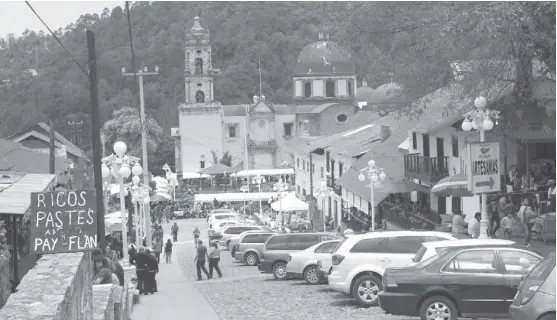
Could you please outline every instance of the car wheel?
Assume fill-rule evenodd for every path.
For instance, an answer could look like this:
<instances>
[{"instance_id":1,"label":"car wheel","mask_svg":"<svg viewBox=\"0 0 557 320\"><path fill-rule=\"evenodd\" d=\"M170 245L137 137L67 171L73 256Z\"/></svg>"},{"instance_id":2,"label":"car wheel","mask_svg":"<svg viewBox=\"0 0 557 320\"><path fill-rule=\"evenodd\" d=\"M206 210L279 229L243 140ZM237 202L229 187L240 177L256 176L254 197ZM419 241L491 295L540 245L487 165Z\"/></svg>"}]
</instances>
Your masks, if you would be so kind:
<instances>
[{"instance_id":1,"label":"car wheel","mask_svg":"<svg viewBox=\"0 0 557 320\"><path fill-rule=\"evenodd\" d=\"M317 266L313 265L307 266L303 273L304 279L308 284L313 285L319 284L319 278L317 274Z\"/></svg>"},{"instance_id":2,"label":"car wheel","mask_svg":"<svg viewBox=\"0 0 557 320\"><path fill-rule=\"evenodd\" d=\"M287 268L285 263L283 262L277 262L273 267L273 275L275 280L282 280L286 279L287 275Z\"/></svg>"},{"instance_id":3,"label":"car wheel","mask_svg":"<svg viewBox=\"0 0 557 320\"><path fill-rule=\"evenodd\" d=\"M248 253L245 258L245 261L248 266L256 266L258 263L258 258L256 254L252 252L250 253Z\"/></svg>"},{"instance_id":4,"label":"car wheel","mask_svg":"<svg viewBox=\"0 0 557 320\"><path fill-rule=\"evenodd\" d=\"M352 295L358 302L361 306L367 307L374 306L378 304L378 295L382 288L382 283L381 279L373 275L365 275L358 277L352 288Z\"/></svg>"},{"instance_id":5,"label":"car wheel","mask_svg":"<svg viewBox=\"0 0 557 320\"><path fill-rule=\"evenodd\" d=\"M427 299L421 304L419 313L421 320L457 320L458 314L457 309L455 305L451 300L446 297L442 296L434 296Z\"/></svg>"}]
</instances>

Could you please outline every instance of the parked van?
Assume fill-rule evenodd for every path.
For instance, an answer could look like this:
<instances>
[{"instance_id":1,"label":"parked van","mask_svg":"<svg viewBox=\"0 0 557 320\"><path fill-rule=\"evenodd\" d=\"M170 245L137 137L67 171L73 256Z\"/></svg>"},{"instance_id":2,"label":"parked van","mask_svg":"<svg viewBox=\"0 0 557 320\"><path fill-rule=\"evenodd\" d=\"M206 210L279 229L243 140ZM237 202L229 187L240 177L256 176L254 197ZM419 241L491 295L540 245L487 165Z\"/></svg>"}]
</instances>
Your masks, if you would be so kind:
<instances>
[{"instance_id":1,"label":"parked van","mask_svg":"<svg viewBox=\"0 0 557 320\"><path fill-rule=\"evenodd\" d=\"M244 233L242 237L240 238L239 243L236 248L233 248L234 254L235 259L250 266L255 266L259 264L260 258L260 254L262 251L265 243L274 233L268 233L251 231L248 233Z\"/></svg>"}]
</instances>

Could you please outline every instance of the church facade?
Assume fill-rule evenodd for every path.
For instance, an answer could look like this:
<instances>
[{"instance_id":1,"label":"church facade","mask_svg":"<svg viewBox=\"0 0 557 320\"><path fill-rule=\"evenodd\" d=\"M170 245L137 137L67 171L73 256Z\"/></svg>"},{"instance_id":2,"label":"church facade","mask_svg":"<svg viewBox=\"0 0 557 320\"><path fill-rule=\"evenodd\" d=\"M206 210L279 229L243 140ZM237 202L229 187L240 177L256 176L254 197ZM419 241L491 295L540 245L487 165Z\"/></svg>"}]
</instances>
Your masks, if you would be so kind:
<instances>
[{"instance_id":1,"label":"church facade","mask_svg":"<svg viewBox=\"0 0 557 320\"><path fill-rule=\"evenodd\" d=\"M179 115L179 128L173 129L173 134L176 138L176 168L186 178L199 178L198 171L213 164L213 152L220 158L227 151L232 158L232 165L238 170L266 169L281 168L294 165L293 155L283 147L285 142L296 136L307 136L312 137L325 136L351 129L368 121L370 112L361 110L355 101L356 91L356 77L354 63L349 53L320 33L318 41L308 45L300 52L292 80L292 104L275 104L262 97L255 96L251 102L239 105L224 105L214 99L213 77L216 73L211 61L211 44L209 30L203 28L198 17L195 17L193 26L187 34L185 53L185 102L178 107Z\"/></svg>"}]
</instances>

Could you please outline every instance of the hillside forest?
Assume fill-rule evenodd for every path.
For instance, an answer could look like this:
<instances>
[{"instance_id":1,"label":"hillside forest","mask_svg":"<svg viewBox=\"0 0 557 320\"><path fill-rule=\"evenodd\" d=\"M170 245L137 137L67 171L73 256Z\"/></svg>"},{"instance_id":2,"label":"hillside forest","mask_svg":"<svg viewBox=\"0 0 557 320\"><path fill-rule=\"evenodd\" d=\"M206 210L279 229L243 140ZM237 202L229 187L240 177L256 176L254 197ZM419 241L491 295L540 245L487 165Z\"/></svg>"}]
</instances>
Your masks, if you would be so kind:
<instances>
[{"instance_id":1,"label":"hillside forest","mask_svg":"<svg viewBox=\"0 0 557 320\"><path fill-rule=\"evenodd\" d=\"M130 2L129 22L132 34L136 69L160 67L160 76L145 78L145 105L149 119L150 147L161 158L152 160L157 168L166 162L173 163L173 151L169 128L177 126L177 106L184 101L184 59L185 35L192 25L194 16L200 16L202 26L211 32L213 66L221 71L215 78L215 99L225 104L249 103L252 96L259 93L258 61L261 60L262 92L273 102L288 103L291 95L291 76L299 53L307 44L316 41L318 31L328 32L332 39L350 50L355 60L359 80L366 78L369 87L376 87L393 79L403 87L400 101L412 101L445 86L453 80L450 61L476 61L465 82L463 94L471 97L495 82L506 82L514 88L501 107L521 111L508 113L509 123L523 117L525 107L528 114L551 120L548 125L555 126L555 100L537 96L534 85L536 76L543 75L555 84L555 2L220 2ZM85 126L80 132L85 150L90 144L90 130L87 126L90 102L88 77L49 33L27 30L21 35L11 35L0 41L0 136L6 136L41 121L53 121L57 131L72 137L69 121L84 120ZM97 14L85 13L73 23L54 32L74 58L83 66L87 66L86 28L95 32L99 79L98 83L101 119L111 141L122 137L137 139L141 128L137 112L129 109L139 108L137 80L120 75L122 68L133 69L127 11L123 1L122 6ZM402 116L419 116L422 107L403 102L398 110ZM516 67L502 68L500 61L516 61ZM532 67L532 61L537 61L537 69Z\"/></svg>"}]
</instances>

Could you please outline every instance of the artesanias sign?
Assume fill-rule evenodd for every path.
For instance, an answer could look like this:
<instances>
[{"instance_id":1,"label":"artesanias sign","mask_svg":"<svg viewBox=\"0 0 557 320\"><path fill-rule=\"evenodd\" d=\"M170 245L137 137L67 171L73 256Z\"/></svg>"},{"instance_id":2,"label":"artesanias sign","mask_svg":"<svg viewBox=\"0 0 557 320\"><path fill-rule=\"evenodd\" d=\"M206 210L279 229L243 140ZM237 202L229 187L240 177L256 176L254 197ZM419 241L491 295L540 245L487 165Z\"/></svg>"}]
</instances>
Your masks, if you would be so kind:
<instances>
[{"instance_id":1,"label":"artesanias sign","mask_svg":"<svg viewBox=\"0 0 557 320\"><path fill-rule=\"evenodd\" d=\"M79 191L68 191L36 193L31 193L30 242L30 252L36 254L88 251L97 246L97 222L96 195L94 190L81 190Z\"/></svg>"},{"instance_id":2,"label":"artesanias sign","mask_svg":"<svg viewBox=\"0 0 557 320\"><path fill-rule=\"evenodd\" d=\"M499 142L484 142L482 143L473 143L468 145L469 157L468 184L469 190L473 193L487 193L500 191L501 187L500 172L500 161Z\"/></svg>"}]
</instances>

